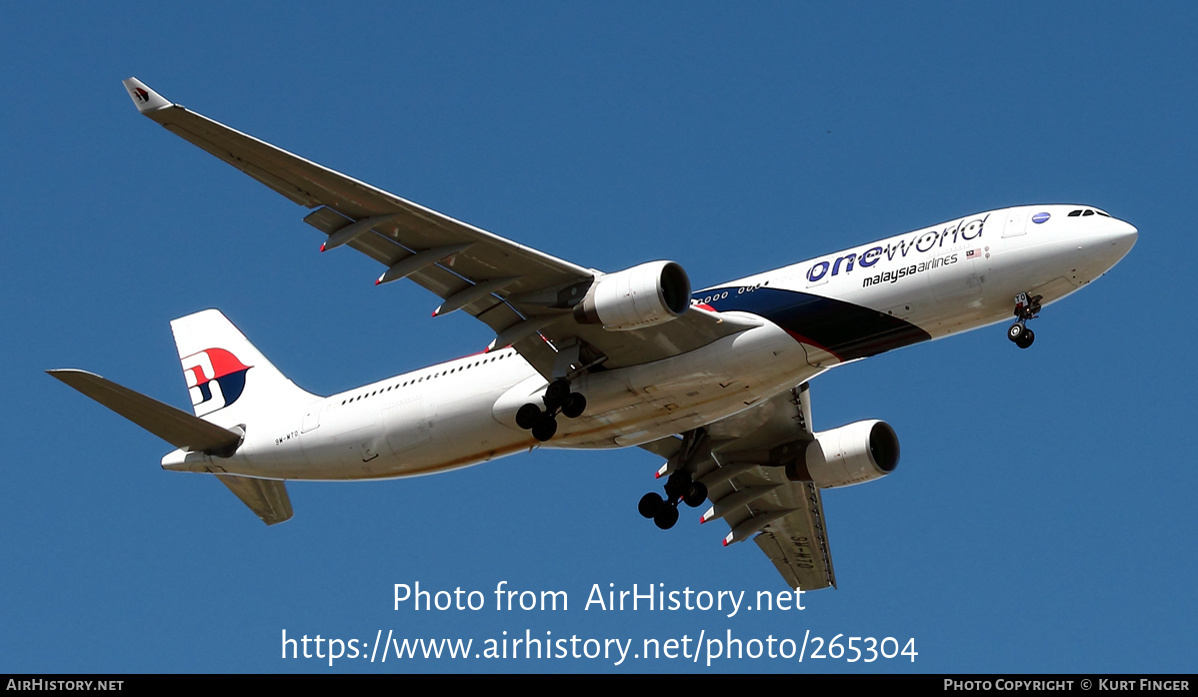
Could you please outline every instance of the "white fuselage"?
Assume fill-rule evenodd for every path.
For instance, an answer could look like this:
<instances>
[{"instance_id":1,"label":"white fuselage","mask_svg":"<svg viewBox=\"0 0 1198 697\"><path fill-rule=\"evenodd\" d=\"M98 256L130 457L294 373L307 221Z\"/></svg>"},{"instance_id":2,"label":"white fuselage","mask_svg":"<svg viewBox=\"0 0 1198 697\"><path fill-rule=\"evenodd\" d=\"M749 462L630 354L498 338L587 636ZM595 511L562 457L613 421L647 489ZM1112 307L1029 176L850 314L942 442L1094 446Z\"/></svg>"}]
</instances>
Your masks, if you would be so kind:
<instances>
[{"instance_id":1,"label":"white fuselage","mask_svg":"<svg viewBox=\"0 0 1198 697\"><path fill-rule=\"evenodd\" d=\"M1132 226L1083 205L1048 205L1007 208L964 218L694 292L691 311L731 313L755 326L679 356L643 365L584 374L571 385L588 399L585 413L577 419L559 419L559 431L546 447L607 448L640 444L710 424L744 410L841 363L910 344L1012 319L1016 293L1040 294L1047 306L1103 274L1129 251L1138 234ZM275 413L247 427L243 444L230 459L177 451L163 459L165 469L220 472L275 479L345 480L410 476L466 466L543 445L515 424L516 409L542 395L547 381L510 347L446 362Z\"/></svg>"}]
</instances>

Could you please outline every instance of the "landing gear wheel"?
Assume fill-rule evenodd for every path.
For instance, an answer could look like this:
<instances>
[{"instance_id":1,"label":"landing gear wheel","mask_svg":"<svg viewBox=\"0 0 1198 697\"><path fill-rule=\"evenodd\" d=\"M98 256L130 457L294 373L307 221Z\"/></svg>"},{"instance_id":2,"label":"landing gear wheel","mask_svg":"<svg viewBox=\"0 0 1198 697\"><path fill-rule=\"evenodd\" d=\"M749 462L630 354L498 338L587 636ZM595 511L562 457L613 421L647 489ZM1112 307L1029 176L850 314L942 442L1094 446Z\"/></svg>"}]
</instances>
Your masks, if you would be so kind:
<instances>
[{"instance_id":1,"label":"landing gear wheel","mask_svg":"<svg viewBox=\"0 0 1198 697\"><path fill-rule=\"evenodd\" d=\"M564 379L557 379L550 383L546 389L544 400L546 404L551 410L555 407L565 402L570 394L570 388L569 381Z\"/></svg>"},{"instance_id":2,"label":"landing gear wheel","mask_svg":"<svg viewBox=\"0 0 1198 697\"><path fill-rule=\"evenodd\" d=\"M1014 314L1017 318L1017 322L1008 328L1007 338L1022 349L1030 348L1034 340L1034 332L1026 326L1026 322L1038 317L1042 307L1043 295L1030 295L1025 291L1014 296L1015 306Z\"/></svg>"},{"instance_id":3,"label":"landing gear wheel","mask_svg":"<svg viewBox=\"0 0 1198 697\"><path fill-rule=\"evenodd\" d=\"M574 419L580 417L585 410L587 402L584 396L579 393L571 393L567 398L562 408L561 413L568 418Z\"/></svg>"},{"instance_id":4,"label":"landing gear wheel","mask_svg":"<svg viewBox=\"0 0 1198 697\"><path fill-rule=\"evenodd\" d=\"M555 434L557 430L557 423L555 418L551 415L546 414L535 424L531 430L535 439L541 442L545 442L551 439Z\"/></svg>"},{"instance_id":5,"label":"landing gear wheel","mask_svg":"<svg viewBox=\"0 0 1198 697\"><path fill-rule=\"evenodd\" d=\"M672 528L679 518L677 507L666 505L659 508L654 517L655 524L661 529L666 530Z\"/></svg>"},{"instance_id":6,"label":"landing gear wheel","mask_svg":"<svg viewBox=\"0 0 1198 697\"><path fill-rule=\"evenodd\" d=\"M541 409L535 404L529 403L522 406L517 412L515 419L518 426L523 429L530 430L535 426L542 415Z\"/></svg>"},{"instance_id":7,"label":"landing gear wheel","mask_svg":"<svg viewBox=\"0 0 1198 697\"><path fill-rule=\"evenodd\" d=\"M670 473L664 484L664 497L652 492L639 499L638 510L643 517L652 519L657 527L664 530L672 528L678 521L682 502L691 507L698 507L708 498L709 492L706 485L697 480L699 467L709 452L709 437L706 429L698 428L684 434L679 447L664 469Z\"/></svg>"},{"instance_id":8,"label":"landing gear wheel","mask_svg":"<svg viewBox=\"0 0 1198 697\"><path fill-rule=\"evenodd\" d=\"M661 508L665 503L661 496L655 493L651 492L643 496L638 505L638 511L644 518L653 519Z\"/></svg>"}]
</instances>

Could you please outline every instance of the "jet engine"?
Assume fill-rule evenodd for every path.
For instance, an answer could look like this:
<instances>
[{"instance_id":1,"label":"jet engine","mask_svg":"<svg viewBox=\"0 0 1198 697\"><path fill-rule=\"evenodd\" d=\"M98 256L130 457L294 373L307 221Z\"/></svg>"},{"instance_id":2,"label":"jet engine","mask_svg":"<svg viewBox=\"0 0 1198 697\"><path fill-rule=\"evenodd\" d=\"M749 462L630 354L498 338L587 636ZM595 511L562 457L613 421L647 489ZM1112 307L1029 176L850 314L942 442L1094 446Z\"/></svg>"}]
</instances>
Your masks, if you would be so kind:
<instances>
[{"instance_id":1,"label":"jet engine","mask_svg":"<svg viewBox=\"0 0 1198 697\"><path fill-rule=\"evenodd\" d=\"M678 263L667 261L656 261L639 265L626 270L601 276L595 280L583 298L574 308L574 317L581 324L602 324L605 329L615 331L632 330L664 323L681 315L689 306L691 287L687 274Z\"/></svg>"},{"instance_id":2,"label":"jet engine","mask_svg":"<svg viewBox=\"0 0 1198 697\"><path fill-rule=\"evenodd\" d=\"M879 478L892 472L898 464L900 451L897 437L892 427L880 420L864 420L835 429L815 434L815 439L808 444L805 454L786 467L787 478L793 481L811 481L821 488L828 488L854 485Z\"/></svg>"}]
</instances>

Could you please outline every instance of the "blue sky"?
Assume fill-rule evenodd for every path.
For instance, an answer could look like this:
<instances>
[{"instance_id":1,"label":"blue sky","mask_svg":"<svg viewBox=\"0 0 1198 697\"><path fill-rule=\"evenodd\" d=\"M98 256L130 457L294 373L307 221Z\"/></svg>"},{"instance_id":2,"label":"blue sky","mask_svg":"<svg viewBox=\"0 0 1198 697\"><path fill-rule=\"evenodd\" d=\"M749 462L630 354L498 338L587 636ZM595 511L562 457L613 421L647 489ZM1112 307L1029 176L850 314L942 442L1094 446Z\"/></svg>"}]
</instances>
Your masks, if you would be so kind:
<instances>
[{"instance_id":1,"label":"blue sky","mask_svg":"<svg viewBox=\"0 0 1198 697\"><path fill-rule=\"evenodd\" d=\"M33 4L10 7L0 37L6 99L1 272L6 331L0 345L9 404L0 428L7 474L0 489L0 670L21 672L502 671L1188 672L1194 665L1195 594L1192 322L1196 119L1194 4L754 4L748 10L711 4L547 3L327 4ZM1139 244L1108 276L1042 313L1033 350L1018 351L997 326L872 358L824 375L811 385L816 428L881 417L899 432L904 459L890 478L824 495L839 589L804 596L805 611L741 613L583 610L591 587L782 591L776 572L753 544L721 548L722 531L684 519L666 534L635 513L660 461L638 450L581 453L544 450L438 476L370 483L289 485L296 518L268 529L213 479L160 470L165 444L45 376L44 368L84 367L182 408L188 405L168 320L218 306L299 386L325 394L478 350L492 338L484 326L460 314L430 320L437 299L411 283L373 287L379 268L359 254L317 252L322 236L301 222L305 211L138 115L119 82L136 75L169 99L346 173L529 246L607 271L662 257L683 263L697 288L983 210L1024 203L1085 202L1138 226ZM682 660L435 660L281 660L281 632L373 643L376 635L483 640L515 636L643 639L871 636L915 639L916 661L719 660L708 668ZM567 612L393 611L392 586L417 583L431 590L566 590Z\"/></svg>"}]
</instances>

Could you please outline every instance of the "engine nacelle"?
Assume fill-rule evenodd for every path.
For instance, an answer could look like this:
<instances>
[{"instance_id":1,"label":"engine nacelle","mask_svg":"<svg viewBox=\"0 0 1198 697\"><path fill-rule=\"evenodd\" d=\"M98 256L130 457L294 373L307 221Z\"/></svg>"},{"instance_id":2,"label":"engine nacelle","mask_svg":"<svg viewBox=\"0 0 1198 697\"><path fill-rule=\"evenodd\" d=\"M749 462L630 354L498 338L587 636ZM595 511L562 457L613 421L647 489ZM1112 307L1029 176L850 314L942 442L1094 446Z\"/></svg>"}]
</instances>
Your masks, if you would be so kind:
<instances>
[{"instance_id":1,"label":"engine nacelle","mask_svg":"<svg viewBox=\"0 0 1198 697\"><path fill-rule=\"evenodd\" d=\"M638 329L663 323L678 317L689 307L691 287L687 274L678 263L667 261L656 261L639 265L626 270L601 276L591 286L582 300L574 308L574 317L578 322L586 324L602 324L604 329L617 331Z\"/></svg>"},{"instance_id":2,"label":"engine nacelle","mask_svg":"<svg viewBox=\"0 0 1198 697\"><path fill-rule=\"evenodd\" d=\"M787 478L793 481L811 481L821 488L829 488L853 485L879 478L892 472L898 464L900 451L897 437L892 427L880 420L864 420L815 435L815 439L808 444L805 455L786 467Z\"/></svg>"}]
</instances>

